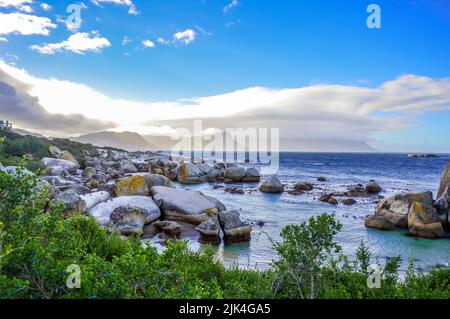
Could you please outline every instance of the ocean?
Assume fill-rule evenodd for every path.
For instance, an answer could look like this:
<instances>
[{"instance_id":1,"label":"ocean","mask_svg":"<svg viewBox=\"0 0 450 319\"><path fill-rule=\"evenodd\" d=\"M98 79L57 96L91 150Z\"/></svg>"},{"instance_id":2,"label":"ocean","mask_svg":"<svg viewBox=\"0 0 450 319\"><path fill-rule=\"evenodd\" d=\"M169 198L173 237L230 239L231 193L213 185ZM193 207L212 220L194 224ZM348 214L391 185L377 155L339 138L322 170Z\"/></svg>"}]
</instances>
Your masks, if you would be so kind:
<instances>
[{"instance_id":1,"label":"ocean","mask_svg":"<svg viewBox=\"0 0 450 319\"><path fill-rule=\"evenodd\" d=\"M243 195L226 193L223 189L212 189L214 184L188 185L177 184L178 188L198 190L222 201L229 210L240 210L242 219L252 222L263 222L264 226L254 226L250 243L218 247L216 257L226 265L262 269L268 268L276 257L272 244L272 240L278 241L281 229L288 224L296 224L306 221L311 217L324 213L333 213L343 226L336 240L342 247L344 253L351 257L355 257L355 253L362 240L372 252L372 257L383 263L387 259L399 255L402 260L401 270L406 270L411 259L415 260L416 267L420 267L426 270L433 266L448 266L450 262L450 238L438 240L426 240L408 236L406 230L385 232L367 228L363 224L367 215L373 214L376 203L376 198L356 198L357 204L353 206L335 206L317 201L317 197L328 192L345 191L349 185L364 184L373 179L383 187L382 196L388 197L402 192L431 191L436 196L441 175L446 164L450 159L450 155L444 155L434 158L408 158L407 154L357 153L280 153L280 167L277 175L281 181L289 187L297 182L309 181L315 184L315 188L312 192L298 196L291 195L286 192L280 195L262 193L257 190L258 184L239 184L226 186L242 188L247 192ZM199 243L190 243L193 249L204 249ZM327 178L326 182L317 182L319 175ZM254 164L246 164L242 166L259 166Z\"/></svg>"}]
</instances>

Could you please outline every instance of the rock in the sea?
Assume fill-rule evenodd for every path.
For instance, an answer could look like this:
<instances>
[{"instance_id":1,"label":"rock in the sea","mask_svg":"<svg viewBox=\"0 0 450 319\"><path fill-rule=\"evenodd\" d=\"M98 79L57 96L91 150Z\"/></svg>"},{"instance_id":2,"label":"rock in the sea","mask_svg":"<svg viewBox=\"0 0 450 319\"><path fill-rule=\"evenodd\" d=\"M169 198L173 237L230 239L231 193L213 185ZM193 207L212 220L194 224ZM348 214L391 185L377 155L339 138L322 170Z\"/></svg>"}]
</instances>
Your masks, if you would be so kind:
<instances>
[{"instance_id":1,"label":"rock in the sea","mask_svg":"<svg viewBox=\"0 0 450 319\"><path fill-rule=\"evenodd\" d=\"M166 187L175 188L175 187L171 180L168 178L162 175L154 174L145 174L144 177L145 181L147 185L148 189L150 189L154 186L162 186Z\"/></svg>"},{"instance_id":2,"label":"rock in the sea","mask_svg":"<svg viewBox=\"0 0 450 319\"><path fill-rule=\"evenodd\" d=\"M94 217L98 221L100 225L107 226L110 222L110 218L111 214L117 207L124 206L133 206L141 208L146 211L146 219L145 224L150 223L158 219L161 215L160 209L150 197L146 196L126 196L122 197L117 197L107 201L99 204L88 210L88 214Z\"/></svg>"},{"instance_id":3,"label":"rock in the sea","mask_svg":"<svg viewBox=\"0 0 450 319\"><path fill-rule=\"evenodd\" d=\"M444 193L435 201L434 205L435 209L436 207L437 213L441 222L444 227L449 227L450 225L450 186L446 188Z\"/></svg>"},{"instance_id":4,"label":"rock in the sea","mask_svg":"<svg viewBox=\"0 0 450 319\"><path fill-rule=\"evenodd\" d=\"M118 196L149 196L149 190L143 176L132 176L116 182L114 186L114 193Z\"/></svg>"},{"instance_id":5,"label":"rock in the sea","mask_svg":"<svg viewBox=\"0 0 450 319\"><path fill-rule=\"evenodd\" d=\"M235 211L228 212L223 212L219 213L219 222L224 234L224 240L228 243L235 243L246 242L251 240L251 235L252 227L246 223L241 220L239 212Z\"/></svg>"},{"instance_id":6,"label":"rock in the sea","mask_svg":"<svg viewBox=\"0 0 450 319\"><path fill-rule=\"evenodd\" d=\"M77 213L83 213L87 211L87 206L85 201L79 195L72 191L66 191L55 196L52 201L51 204L61 203L64 208L63 215L67 217Z\"/></svg>"},{"instance_id":7,"label":"rock in the sea","mask_svg":"<svg viewBox=\"0 0 450 319\"><path fill-rule=\"evenodd\" d=\"M227 168L224 173L224 177L227 179L229 179L234 182L238 182L242 180L244 176L245 172L245 169L242 167L229 167L231 168Z\"/></svg>"},{"instance_id":8,"label":"rock in the sea","mask_svg":"<svg viewBox=\"0 0 450 319\"><path fill-rule=\"evenodd\" d=\"M378 183L374 182L370 182L366 185L365 189L367 193L372 194L377 194L382 191L382 189L380 185Z\"/></svg>"},{"instance_id":9,"label":"rock in the sea","mask_svg":"<svg viewBox=\"0 0 450 319\"><path fill-rule=\"evenodd\" d=\"M327 195L322 195L318 200L322 202L327 203L333 205L338 205L338 200L333 197L331 196L333 195L325 194Z\"/></svg>"},{"instance_id":10,"label":"rock in the sea","mask_svg":"<svg viewBox=\"0 0 450 319\"><path fill-rule=\"evenodd\" d=\"M385 217L385 219L395 226L401 228L408 228L408 214L413 203L416 202L423 205L432 206L433 202L432 193L430 192L422 192L420 193L411 193L399 194L392 197L382 199L375 208L375 215L380 215Z\"/></svg>"},{"instance_id":11,"label":"rock in the sea","mask_svg":"<svg viewBox=\"0 0 450 319\"><path fill-rule=\"evenodd\" d=\"M196 230L200 233L200 237L199 241L204 244L206 244L219 245L221 241L220 234L220 227L219 222L217 217L218 216L214 217L209 220L202 222L198 227L197 225Z\"/></svg>"},{"instance_id":12,"label":"rock in the sea","mask_svg":"<svg viewBox=\"0 0 450 319\"><path fill-rule=\"evenodd\" d=\"M322 182L326 182L327 181L326 177L321 176L317 178L317 181Z\"/></svg>"},{"instance_id":13,"label":"rock in the sea","mask_svg":"<svg viewBox=\"0 0 450 319\"><path fill-rule=\"evenodd\" d=\"M244 190L240 189L241 188L228 187L223 190L226 192L232 194L241 194L239 195L245 194Z\"/></svg>"},{"instance_id":14,"label":"rock in the sea","mask_svg":"<svg viewBox=\"0 0 450 319\"><path fill-rule=\"evenodd\" d=\"M216 182L223 177L223 171L215 168L212 168L207 174L206 178L208 182Z\"/></svg>"},{"instance_id":15,"label":"rock in the sea","mask_svg":"<svg viewBox=\"0 0 450 319\"><path fill-rule=\"evenodd\" d=\"M328 200L328 202L329 204L337 206L335 205L338 205L338 202L336 198L332 197Z\"/></svg>"},{"instance_id":16,"label":"rock in the sea","mask_svg":"<svg viewBox=\"0 0 450 319\"><path fill-rule=\"evenodd\" d=\"M242 182L249 183L256 183L260 182L261 176L260 178L260 173L257 169L253 168L247 168L245 171L244 176L242 180Z\"/></svg>"},{"instance_id":17,"label":"rock in the sea","mask_svg":"<svg viewBox=\"0 0 450 319\"><path fill-rule=\"evenodd\" d=\"M143 235L143 228L146 223L146 217L147 211L143 208L131 205L123 205L125 206L120 206L114 209L110 217L113 228L117 229L121 235L129 236L130 235Z\"/></svg>"},{"instance_id":18,"label":"rock in the sea","mask_svg":"<svg viewBox=\"0 0 450 319\"><path fill-rule=\"evenodd\" d=\"M202 183L206 181L206 175L199 169L197 165L190 163L184 163L179 167L178 172L177 179L180 183L185 184L197 184Z\"/></svg>"},{"instance_id":19,"label":"rock in the sea","mask_svg":"<svg viewBox=\"0 0 450 319\"><path fill-rule=\"evenodd\" d=\"M75 157L68 151L62 151L59 155L58 157L59 159L69 161L77 165L79 165L79 164Z\"/></svg>"},{"instance_id":20,"label":"rock in the sea","mask_svg":"<svg viewBox=\"0 0 450 319\"><path fill-rule=\"evenodd\" d=\"M371 228L388 231L393 230L395 229L395 225L393 224L382 215L370 215L372 216L368 216L365 220L365 226Z\"/></svg>"},{"instance_id":21,"label":"rock in the sea","mask_svg":"<svg viewBox=\"0 0 450 319\"><path fill-rule=\"evenodd\" d=\"M342 204L348 206L349 206L353 205L357 203L356 200L352 199L345 199L341 201Z\"/></svg>"},{"instance_id":22,"label":"rock in the sea","mask_svg":"<svg viewBox=\"0 0 450 319\"><path fill-rule=\"evenodd\" d=\"M443 174L440 181L439 192L438 190L437 198L440 198L445 192L448 186L449 188L450 186L450 161L449 161L446 166L444 170Z\"/></svg>"},{"instance_id":23,"label":"rock in the sea","mask_svg":"<svg viewBox=\"0 0 450 319\"><path fill-rule=\"evenodd\" d=\"M277 177L273 175L274 176L269 176L261 185L259 189L260 189L261 192L268 193L280 193L284 192L284 187L280 181Z\"/></svg>"},{"instance_id":24,"label":"rock in the sea","mask_svg":"<svg viewBox=\"0 0 450 319\"><path fill-rule=\"evenodd\" d=\"M105 191L98 191L100 192L95 192L83 195L80 195L81 199L83 199L85 202L88 210L99 204L103 202L105 202L111 199L111 194Z\"/></svg>"},{"instance_id":25,"label":"rock in the sea","mask_svg":"<svg viewBox=\"0 0 450 319\"><path fill-rule=\"evenodd\" d=\"M364 197L369 196L369 194L364 186L360 184L354 186L350 186L345 194L346 196L351 197Z\"/></svg>"},{"instance_id":26,"label":"rock in the sea","mask_svg":"<svg viewBox=\"0 0 450 319\"><path fill-rule=\"evenodd\" d=\"M313 190L313 184L309 182L305 181L305 182L296 183L294 186L295 191L296 190L305 191L309 191Z\"/></svg>"},{"instance_id":27,"label":"rock in the sea","mask_svg":"<svg viewBox=\"0 0 450 319\"><path fill-rule=\"evenodd\" d=\"M437 239L442 238L446 236L439 218L434 207L417 201L414 201L410 209L408 216L408 223L409 233L414 236L430 239Z\"/></svg>"},{"instance_id":28,"label":"rock in the sea","mask_svg":"<svg viewBox=\"0 0 450 319\"><path fill-rule=\"evenodd\" d=\"M181 226L176 222L172 221L156 221L153 225L171 237L178 237L180 234L182 230Z\"/></svg>"},{"instance_id":29,"label":"rock in the sea","mask_svg":"<svg viewBox=\"0 0 450 319\"><path fill-rule=\"evenodd\" d=\"M59 167L63 170L69 173L74 174L75 174L79 166L78 164L67 160L44 157L44 158L41 159L41 163L47 168L52 167Z\"/></svg>"},{"instance_id":30,"label":"rock in the sea","mask_svg":"<svg viewBox=\"0 0 450 319\"><path fill-rule=\"evenodd\" d=\"M212 216L216 215L219 211L224 210L224 205L217 200L215 201L199 192L188 190L181 190L159 186L155 186L150 189L150 192L155 202L161 209L164 220L181 221L193 224L198 225L204 221L209 220Z\"/></svg>"}]
</instances>

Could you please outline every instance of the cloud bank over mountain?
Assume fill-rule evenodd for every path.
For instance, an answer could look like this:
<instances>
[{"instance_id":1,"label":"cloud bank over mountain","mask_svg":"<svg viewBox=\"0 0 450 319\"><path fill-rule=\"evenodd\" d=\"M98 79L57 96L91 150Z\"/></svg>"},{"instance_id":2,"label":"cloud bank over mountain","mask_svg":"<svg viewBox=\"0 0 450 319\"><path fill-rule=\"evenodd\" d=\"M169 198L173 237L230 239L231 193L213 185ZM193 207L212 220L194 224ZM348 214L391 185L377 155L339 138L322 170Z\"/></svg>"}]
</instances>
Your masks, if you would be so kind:
<instances>
[{"instance_id":1,"label":"cloud bank over mountain","mask_svg":"<svg viewBox=\"0 0 450 319\"><path fill-rule=\"evenodd\" d=\"M221 131L227 128L279 128L281 140L289 140L291 146L293 140L330 140L369 143L380 133L414 127L416 119L425 112L450 109L450 78L436 79L414 75L402 75L373 88L360 86L325 84L320 84L296 88L276 88L254 87L214 96L198 97L173 101L139 102L122 99L114 99L86 85L63 80L38 78L19 68L0 62L0 116L13 121L24 128L65 136L105 130L130 131L148 135L177 135L180 128L192 128L194 120L203 120L203 129L214 127Z\"/></svg>"}]
</instances>

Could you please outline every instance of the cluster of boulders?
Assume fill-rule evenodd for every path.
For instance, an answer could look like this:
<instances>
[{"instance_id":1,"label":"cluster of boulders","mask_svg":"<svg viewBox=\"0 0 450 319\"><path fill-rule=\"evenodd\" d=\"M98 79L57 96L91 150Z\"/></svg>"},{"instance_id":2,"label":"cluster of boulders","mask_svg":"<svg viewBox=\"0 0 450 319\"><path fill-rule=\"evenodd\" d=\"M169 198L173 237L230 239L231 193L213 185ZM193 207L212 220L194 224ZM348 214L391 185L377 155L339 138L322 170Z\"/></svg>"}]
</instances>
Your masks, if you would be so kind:
<instances>
[{"instance_id":1,"label":"cluster of boulders","mask_svg":"<svg viewBox=\"0 0 450 319\"><path fill-rule=\"evenodd\" d=\"M440 183L437 199L433 200L433 194L429 191L425 192L400 194L387 198L381 200L375 208L375 214L366 218L365 223L367 227L375 228L381 230L408 229L411 235L423 238L436 239L446 237L450 226L450 161L446 167Z\"/></svg>"},{"instance_id":2,"label":"cluster of boulders","mask_svg":"<svg viewBox=\"0 0 450 319\"><path fill-rule=\"evenodd\" d=\"M232 164L219 163L213 166L202 163L195 164L173 159L171 157L149 152L139 152L131 153L108 149L98 149L98 154L85 154L81 165L70 153L51 146L49 151L54 157L45 157L40 160L45 173L39 179L39 190L49 189L49 207L60 205L63 215L68 217L74 214L88 214L97 220L100 225L125 236L142 236L148 238L158 237L167 240L190 237L195 231L201 243L219 244L223 240L228 243L238 243L250 240L252 228L250 224L242 221L238 211L227 211L225 206L218 200L197 191L176 189L172 181L189 184L212 180L226 182L255 182L259 180L259 172L254 169L245 169ZM9 174L17 174L15 167L0 168Z\"/></svg>"}]
</instances>

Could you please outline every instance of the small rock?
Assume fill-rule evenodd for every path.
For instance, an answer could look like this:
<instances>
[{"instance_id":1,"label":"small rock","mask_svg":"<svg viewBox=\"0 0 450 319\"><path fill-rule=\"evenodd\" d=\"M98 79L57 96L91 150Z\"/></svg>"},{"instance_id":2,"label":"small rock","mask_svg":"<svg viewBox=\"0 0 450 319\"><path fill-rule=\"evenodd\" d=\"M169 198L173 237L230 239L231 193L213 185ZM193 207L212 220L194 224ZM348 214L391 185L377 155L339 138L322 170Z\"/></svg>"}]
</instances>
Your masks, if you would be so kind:
<instances>
[{"instance_id":1,"label":"small rock","mask_svg":"<svg viewBox=\"0 0 450 319\"><path fill-rule=\"evenodd\" d=\"M268 193L280 193L284 192L284 187L280 181L276 176L269 176L262 184L259 188L261 192Z\"/></svg>"}]
</instances>

